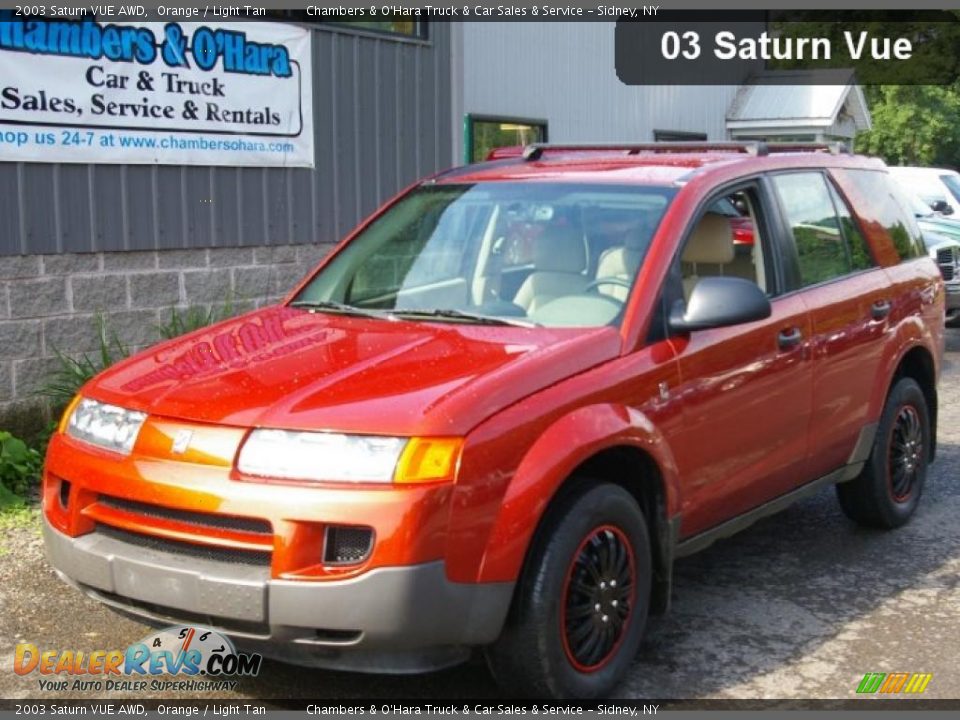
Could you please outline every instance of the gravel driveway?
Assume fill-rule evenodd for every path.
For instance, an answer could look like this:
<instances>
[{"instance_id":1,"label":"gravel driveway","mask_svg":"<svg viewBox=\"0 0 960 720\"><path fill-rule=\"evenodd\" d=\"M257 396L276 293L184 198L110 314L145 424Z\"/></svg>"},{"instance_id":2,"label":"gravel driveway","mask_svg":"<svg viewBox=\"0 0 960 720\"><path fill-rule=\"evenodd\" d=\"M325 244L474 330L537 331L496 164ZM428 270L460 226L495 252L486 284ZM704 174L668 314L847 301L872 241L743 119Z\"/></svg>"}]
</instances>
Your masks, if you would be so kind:
<instances>
[{"instance_id":1,"label":"gravel driveway","mask_svg":"<svg viewBox=\"0 0 960 720\"><path fill-rule=\"evenodd\" d=\"M680 698L851 698L865 672L933 672L926 698L960 698L960 522L960 487L960 330L949 333L947 362L940 388L941 406L938 459L931 471L918 514L907 527L888 533L859 529L842 516L830 488L677 565L674 607L670 615L653 621L635 668L616 694L621 697ZM14 643L25 640L46 648L87 650L121 648L144 637L148 628L113 614L58 581L45 562L36 524L8 532L2 543L8 552L0 558L0 697L61 699L56 694L39 692L36 675L21 678L12 673ZM267 661L259 678L242 682L236 692L218 695L236 698L480 698L497 693L481 661L427 676L394 678L308 670Z\"/></svg>"}]
</instances>

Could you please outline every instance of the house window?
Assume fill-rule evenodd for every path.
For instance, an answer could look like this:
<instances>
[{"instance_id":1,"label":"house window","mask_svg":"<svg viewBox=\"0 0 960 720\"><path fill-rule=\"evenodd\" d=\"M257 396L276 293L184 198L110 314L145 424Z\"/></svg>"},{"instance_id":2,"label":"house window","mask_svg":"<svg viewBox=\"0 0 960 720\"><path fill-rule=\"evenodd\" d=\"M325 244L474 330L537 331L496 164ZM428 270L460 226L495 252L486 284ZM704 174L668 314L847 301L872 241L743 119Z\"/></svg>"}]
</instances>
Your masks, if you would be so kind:
<instances>
[{"instance_id":1,"label":"house window","mask_svg":"<svg viewBox=\"0 0 960 720\"><path fill-rule=\"evenodd\" d=\"M306 10L267 10L267 16L271 19L290 22L290 21L316 25L324 25L348 28L362 31L421 40L426 40L428 36L426 22L413 20L388 19L373 21L341 20L318 20Z\"/></svg>"},{"instance_id":2,"label":"house window","mask_svg":"<svg viewBox=\"0 0 960 720\"><path fill-rule=\"evenodd\" d=\"M543 120L468 115L465 125L465 162L477 162L485 160L490 151L495 148L525 145L547 141L547 122Z\"/></svg>"},{"instance_id":3,"label":"house window","mask_svg":"<svg viewBox=\"0 0 960 720\"><path fill-rule=\"evenodd\" d=\"M659 142L698 141L707 141L707 133L682 131L664 130L653 130L654 141Z\"/></svg>"},{"instance_id":4,"label":"house window","mask_svg":"<svg viewBox=\"0 0 960 720\"><path fill-rule=\"evenodd\" d=\"M328 23L361 30L392 35L399 35L417 39L427 39L427 26L425 22L409 20L385 20L383 21L339 21Z\"/></svg>"},{"instance_id":5,"label":"house window","mask_svg":"<svg viewBox=\"0 0 960 720\"><path fill-rule=\"evenodd\" d=\"M736 142L763 142L784 143L807 142L817 142L819 138L814 134L796 134L790 135L737 135L732 138Z\"/></svg>"}]
</instances>

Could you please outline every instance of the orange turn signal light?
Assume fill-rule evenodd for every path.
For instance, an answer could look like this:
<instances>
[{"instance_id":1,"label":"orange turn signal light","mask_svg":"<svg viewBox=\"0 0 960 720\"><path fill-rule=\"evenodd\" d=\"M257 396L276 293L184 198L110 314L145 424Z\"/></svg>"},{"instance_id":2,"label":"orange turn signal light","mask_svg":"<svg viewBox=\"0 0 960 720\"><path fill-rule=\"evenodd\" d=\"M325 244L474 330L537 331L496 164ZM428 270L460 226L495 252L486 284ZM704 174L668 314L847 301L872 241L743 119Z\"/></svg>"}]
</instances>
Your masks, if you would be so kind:
<instances>
[{"instance_id":1,"label":"orange turn signal light","mask_svg":"<svg viewBox=\"0 0 960 720\"><path fill-rule=\"evenodd\" d=\"M58 426L58 432L62 434L66 432L68 424L74 410L83 397L78 393L73 398L67 406L60 419Z\"/></svg>"},{"instance_id":2,"label":"orange turn signal light","mask_svg":"<svg viewBox=\"0 0 960 720\"><path fill-rule=\"evenodd\" d=\"M398 461L394 476L394 482L401 484L453 481L463 446L463 438L411 438L407 443Z\"/></svg>"}]
</instances>

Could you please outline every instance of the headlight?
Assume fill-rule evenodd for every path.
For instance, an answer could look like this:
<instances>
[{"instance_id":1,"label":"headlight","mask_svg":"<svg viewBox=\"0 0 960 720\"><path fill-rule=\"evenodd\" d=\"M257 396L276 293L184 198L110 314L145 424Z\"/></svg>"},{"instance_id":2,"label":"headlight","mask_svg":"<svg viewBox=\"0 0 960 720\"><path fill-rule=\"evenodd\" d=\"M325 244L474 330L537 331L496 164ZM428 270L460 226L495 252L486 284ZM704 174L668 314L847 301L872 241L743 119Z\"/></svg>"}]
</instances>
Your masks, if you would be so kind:
<instances>
[{"instance_id":1,"label":"headlight","mask_svg":"<svg viewBox=\"0 0 960 720\"><path fill-rule=\"evenodd\" d=\"M288 479L322 481L342 481L362 483L407 483L434 482L452 479L462 442L459 438L413 439L390 437L259 429L250 433L240 452L237 465L239 471L249 475Z\"/></svg>"},{"instance_id":2,"label":"headlight","mask_svg":"<svg viewBox=\"0 0 960 720\"><path fill-rule=\"evenodd\" d=\"M145 413L130 410L89 399L80 399L73 408L66 426L66 434L87 443L126 455L131 452L141 427L147 416Z\"/></svg>"}]
</instances>

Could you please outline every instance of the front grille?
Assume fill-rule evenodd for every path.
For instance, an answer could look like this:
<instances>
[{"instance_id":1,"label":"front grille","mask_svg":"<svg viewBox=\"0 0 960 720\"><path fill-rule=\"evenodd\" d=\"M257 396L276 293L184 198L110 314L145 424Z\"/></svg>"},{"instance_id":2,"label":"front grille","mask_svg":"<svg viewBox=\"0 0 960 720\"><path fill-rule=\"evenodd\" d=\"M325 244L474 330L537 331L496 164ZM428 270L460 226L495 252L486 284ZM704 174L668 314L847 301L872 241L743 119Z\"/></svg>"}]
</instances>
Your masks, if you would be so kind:
<instances>
[{"instance_id":1,"label":"front grille","mask_svg":"<svg viewBox=\"0 0 960 720\"><path fill-rule=\"evenodd\" d=\"M267 536L272 536L272 526L268 521L259 519L171 509L161 506L108 496L100 496L98 503L106 507L150 517L181 522L201 528L223 529L244 532L261 534Z\"/></svg>"},{"instance_id":2,"label":"front grille","mask_svg":"<svg viewBox=\"0 0 960 720\"><path fill-rule=\"evenodd\" d=\"M940 268L943 277L945 281L951 281L955 278L958 258L958 248L949 247L943 248L937 251L937 262Z\"/></svg>"},{"instance_id":3,"label":"front grille","mask_svg":"<svg viewBox=\"0 0 960 720\"><path fill-rule=\"evenodd\" d=\"M100 523L96 527L96 532L101 535L134 546L184 557L246 565L270 567L272 553L267 551L255 551L232 548L201 545L131 532Z\"/></svg>"},{"instance_id":4,"label":"front grille","mask_svg":"<svg viewBox=\"0 0 960 720\"><path fill-rule=\"evenodd\" d=\"M330 526L326 530L324 560L325 564L358 564L367 558L372 548L373 540L373 530L368 527Z\"/></svg>"}]
</instances>

